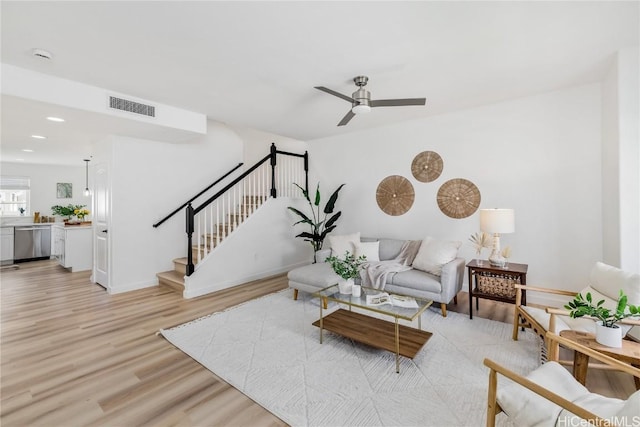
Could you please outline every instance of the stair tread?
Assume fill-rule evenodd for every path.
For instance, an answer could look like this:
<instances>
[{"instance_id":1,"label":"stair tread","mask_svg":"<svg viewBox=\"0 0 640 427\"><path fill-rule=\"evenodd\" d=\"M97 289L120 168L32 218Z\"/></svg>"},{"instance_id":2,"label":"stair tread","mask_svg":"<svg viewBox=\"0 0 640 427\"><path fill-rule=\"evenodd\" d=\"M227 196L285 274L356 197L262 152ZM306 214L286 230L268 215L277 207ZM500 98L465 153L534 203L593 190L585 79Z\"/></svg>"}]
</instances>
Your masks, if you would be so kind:
<instances>
[{"instance_id":1,"label":"stair tread","mask_svg":"<svg viewBox=\"0 0 640 427\"><path fill-rule=\"evenodd\" d=\"M174 270L170 270L170 271L161 272L156 274L157 277L161 279L169 280L170 281L184 284L184 274L178 272Z\"/></svg>"},{"instance_id":2,"label":"stair tread","mask_svg":"<svg viewBox=\"0 0 640 427\"><path fill-rule=\"evenodd\" d=\"M186 265L188 261L187 258L188 257L180 257L182 258L177 258L172 261L173 262L177 264L181 264Z\"/></svg>"}]
</instances>

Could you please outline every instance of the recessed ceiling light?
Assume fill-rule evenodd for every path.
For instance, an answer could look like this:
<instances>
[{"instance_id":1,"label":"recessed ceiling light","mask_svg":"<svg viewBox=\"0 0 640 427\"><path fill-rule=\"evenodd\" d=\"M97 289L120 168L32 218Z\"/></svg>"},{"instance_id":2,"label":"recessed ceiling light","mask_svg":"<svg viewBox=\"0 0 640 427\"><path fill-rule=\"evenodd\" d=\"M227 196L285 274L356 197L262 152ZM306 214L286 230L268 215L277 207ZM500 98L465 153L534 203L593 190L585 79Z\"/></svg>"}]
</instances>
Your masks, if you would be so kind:
<instances>
[{"instance_id":1,"label":"recessed ceiling light","mask_svg":"<svg viewBox=\"0 0 640 427\"><path fill-rule=\"evenodd\" d=\"M22 149L23 152L34 152L34 150L32 149Z\"/></svg>"},{"instance_id":2,"label":"recessed ceiling light","mask_svg":"<svg viewBox=\"0 0 640 427\"><path fill-rule=\"evenodd\" d=\"M55 122L64 122L65 120L61 118L55 117L47 117L47 121L48 120Z\"/></svg>"},{"instance_id":3,"label":"recessed ceiling light","mask_svg":"<svg viewBox=\"0 0 640 427\"><path fill-rule=\"evenodd\" d=\"M31 135L32 138L39 139L46 139L46 137L45 136L37 135Z\"/></svg>"}]
</instances>

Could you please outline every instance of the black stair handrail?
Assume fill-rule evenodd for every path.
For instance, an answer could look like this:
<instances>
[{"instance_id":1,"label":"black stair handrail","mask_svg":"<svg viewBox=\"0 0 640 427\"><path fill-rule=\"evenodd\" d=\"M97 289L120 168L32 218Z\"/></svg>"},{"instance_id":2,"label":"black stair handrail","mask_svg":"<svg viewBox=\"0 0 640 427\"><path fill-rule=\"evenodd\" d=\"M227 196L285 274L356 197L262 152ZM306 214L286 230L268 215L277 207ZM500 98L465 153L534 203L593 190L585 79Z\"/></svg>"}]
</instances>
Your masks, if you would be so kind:
<instances>
[{"instance_id":1,"label":"black stair handrail","mask_svg":"<svg viewBox=\"0 0 640 427\"><path fill-rule=\"evenodd\" d=\"M184 203L169 214L161 220L153 225L154 228L156 228L169 219L178 212L184 208L193 201L204 193L223 180L243 165L244 163L241 162L211 184Z\"/></svg>"},{"instance_id":2,"label":"black stair handrail","mask_svg":"<svg viewBox=\"0 0 640 427\"><path fill-rule=\"evenodd\" d=\"M273 142L270 147L270 153L263 158L219 191L195 209L190 202L187 203L185 212L186 216L187 251L187 256L186 275L189 276L194 272L195 267L193 260L192 246L195 220L194 219L195 215L221 196L268 160L270 161L272 171L271 176L271 184L270 197L277 198L277 191L275 187L275 169L278 154L304 158L305 184L305 190L308 194L308 173L309 167L307 150L304 154L292 153L278 150Z\"/></svg>"}]
</instances>

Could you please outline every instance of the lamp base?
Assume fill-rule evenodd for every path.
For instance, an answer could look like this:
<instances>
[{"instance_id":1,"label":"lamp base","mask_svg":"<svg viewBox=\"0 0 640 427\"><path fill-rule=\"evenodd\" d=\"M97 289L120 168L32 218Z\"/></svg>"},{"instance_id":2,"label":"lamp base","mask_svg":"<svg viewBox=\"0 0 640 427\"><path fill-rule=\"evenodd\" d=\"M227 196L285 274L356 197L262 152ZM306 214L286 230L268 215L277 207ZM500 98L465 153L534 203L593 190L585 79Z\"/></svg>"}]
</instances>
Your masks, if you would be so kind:
<instances>
[{"instance_id":1,"label":"lamp base","mask_svg":"<svg viewBox=\"0 0 640 427\"><path fill-rule=\"evenodd\" d=\"M489 257L489 261L492 266L503 267L505 266L506 262L505 258L501 254L499 235L498 233L495 233L493 237L493 245L492 252Z\"/></svg>"}]
</instances>

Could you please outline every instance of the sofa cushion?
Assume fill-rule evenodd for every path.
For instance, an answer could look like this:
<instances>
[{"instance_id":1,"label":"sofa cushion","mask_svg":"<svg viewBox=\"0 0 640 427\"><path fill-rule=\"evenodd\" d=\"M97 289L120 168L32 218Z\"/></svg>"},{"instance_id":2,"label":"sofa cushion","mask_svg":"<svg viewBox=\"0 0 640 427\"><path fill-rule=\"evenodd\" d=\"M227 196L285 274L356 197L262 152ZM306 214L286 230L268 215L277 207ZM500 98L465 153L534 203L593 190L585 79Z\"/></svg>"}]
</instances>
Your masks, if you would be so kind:
<instances>
[{"instance_id":1,"label":"sofa cushion","mask_svg":"<svg viewBox=\"0 0 640 427\"><path fill-rule=\"evenodd\" d=\"M344 259L347 251L351 254L355 254L355 249L356 245L360 243L360 232L356 233L349 234L343 235L332 235L328 236L328 237L332 252L332 256L334 256L340 259Z\"/></svg>"},{"instance_id":2,"label":"sofa cushion","mask_svg":"<svg viewBox=\"0 0 640 427\"><path fill-rule=\"evenodd\" d=\"M366 261L371 262L375 262L380 261L379 256L379 240L374 242L361 242L356 245L355 250L355 256L358 257L363 255L366 257Z\"/></svg>"},{"instance_id":3,"label":"sofa cushion","mask_svg":"<svg viewBox=\"0 0 640 427\"><path fill-rule=\"evenodd\" d=\"M333 270L329 263L316 263L291 270L288 274L288 280L294 282L303 283L318 287L319 289L327 287L338 283L340 278Z\"/></svg>"},{"instance_id":4,"label":"sofa cushion","mask_svg":"<svg viewBox=\"0 0 640 427\"><path fill-rule=\"evenodd\" d=\"M406 240L392 239L380 239L379 254L379 259L382 261L395 259L399 255L402 248Z\"/></svg>"},{"instance_id":5,"label":"sofa cushion","mask_svg":"<svg viewBox=\"0 0 640 427\"><path fill-rule=\"evenodd\" d=\"M435 293L441 293L442 287L438 277L425 272L414 269L403 271L389 276L388 280L394 285L422 291L427 291Z\"/></svg>"},{"instance_id":6,"label":"sofa cushion","mask_svg":"<svg viewBox=\"0 0 640 427\"><path fill-rule=\"evenodd\" d=\"M429 237L427 237L422 243L418 252L412 264L413 268L420 270L439 276L441 276L442 266L450 262L456 258L458 250L461 245L460 241L450 241L440 240Z\"/></svg>"}]
</instances>

